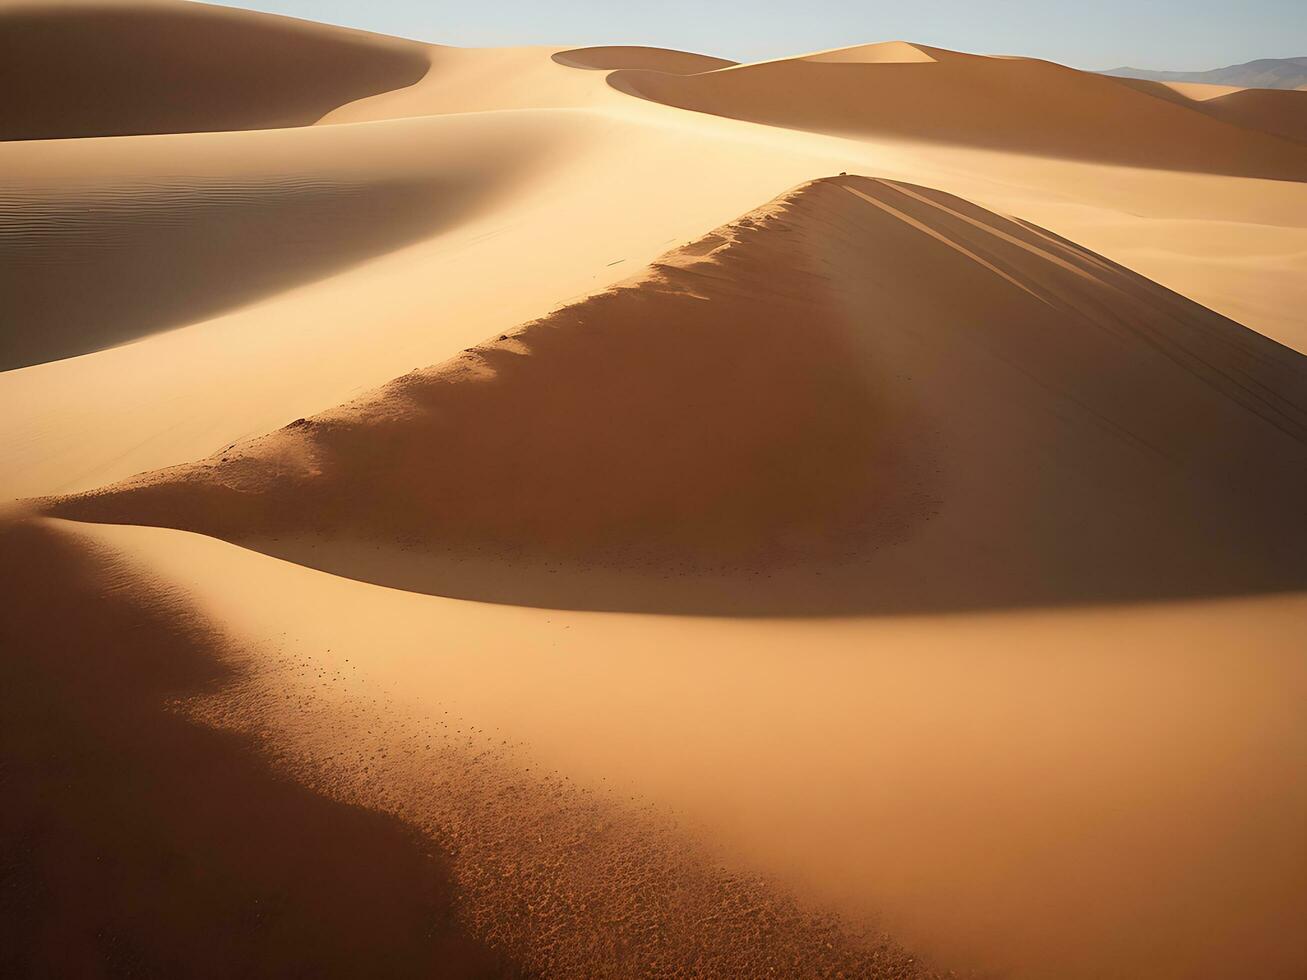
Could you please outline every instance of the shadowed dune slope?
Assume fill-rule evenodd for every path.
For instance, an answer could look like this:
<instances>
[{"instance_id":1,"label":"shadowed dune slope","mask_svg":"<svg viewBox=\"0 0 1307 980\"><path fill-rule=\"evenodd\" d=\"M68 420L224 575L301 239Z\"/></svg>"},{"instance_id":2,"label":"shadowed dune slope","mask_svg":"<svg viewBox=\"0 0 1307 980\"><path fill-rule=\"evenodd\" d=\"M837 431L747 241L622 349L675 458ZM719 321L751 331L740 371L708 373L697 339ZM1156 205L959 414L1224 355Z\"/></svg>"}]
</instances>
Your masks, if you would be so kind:
<instances>
[{"instance_id":1,"label":"shadowed dune slope","mask_svg":"<svg viewBox=\"0 0 1307 980\"><path fill-rule=\"evenodd\" d=\"M540 151L529 143L516 154L488 160L475 157L476 137L469 137L447 158L368 168L358 140L330 141L327 161L303 154L277 172L175 177L145 169L94 182L87 179L0 191L0 289L8 316L0 330L0 371L100 350L162 330L206 319L423 239L475 215L534 163Z\"/></svg>"},{"instance_id":2,"label":"shadowed dune slope","mask_svg":"<svg viewBox=\"0 0 1307 980\"><path fill-rule=\"evenodd\" d=\"M1241 128L1257 131L1300 142L1307 142L1307 91L1251 88L1244 89L1193 83L1167 83L1116 76L1116 81L1125 86Z\"/></svg>"},{"instance_id":3,"label":"shadowed dune slope","mask_svg":"<svg viewBox=\"0 0 1307 980\"><path fill-rule=\"evenodd\" d=\"M672 252L642 275L332 411L194 463L146 475L100 492L48 502L52 513L85 520L180 527L208 533L343 574L421 591L539 605L709 612L809 613L1002 606L1266 591L1307 586L1307 359L1050 233L933 190L859 176L810 182L698 242Z\"/></svg>"},{"instance_id":4,"label":"shadowed dune slope","mask_svg":"<svg viewBox=\"0 0 1307 980\"><path fill-rule=\"evenodd\" d=\"M1307 150L1267 133L1246 131L1122 85L1119 80L1038 60L976 56L899 41L749 65L689 76L626 70L609 75L609 84L628 94L686 109L767 124L856 138L899 137L1029 154L1151 168L1297 180L1307 179Z\"/></svg>"},{"instance_id":5,"label":"shadowed dune slope","mask_svg":"<svg viewBox=\"0 0 1307 980\"><path fill-rule=\"evenodd\" d=\"M734 66L736 62L709 56L674 50L641 46L597 46L564 51L553 55L553 60L565 66L595 70L638 69L685 75Z\"/></svg>"},{"instance_id":6,"label":"shadowed dune slope","mask_svg":"<svg viewBox=\"0 0 1307 980\"><path fill-rule=\"evenodd\" d=\"M517 971L465 933L454 917L456 886L435 845L392 817L331 801L271 772L253 740L201 727L170 708L175 701L213 691L232 678L212 652L221 642L185 603L159 589L140 586L130 569L35 525L0 523L0 582L9 603L0 626L0 769L5 802L0 811L0 974L6 976L387 977L483 977L515 975Z\"/></svg>"},{"instance_id":7,"label":"shadowed dune slope","mask_svg":"<svg viewBox=\"0 0 1307 980\"><path fill-rule=\"evenodd\" d=\"M906 951L863 915L848 920L793 893L781 880L746 870L670 815L528 765L500 737L471 739L467 729L409 713L368 683L331 686L318 663L218 629L202 599L139 559L48 522L0 519L0 585L15 607L0 623L0 887L0 975L7 977L426 977L841 976L883 980L953 980ZM430 621L409 621L429 636Z\"/></svg>"},{"instance_id":8,"label":"shadowed dune slope","mask_svg":"<svg viewBox=\"0 0 1307 980\"><path fill-rule=\"evenodd\" d=\"M1258 129L1307 144L1307 91L1289 91L1251 88L1230 93L1201 103L1203 110L1215 117L1230 123L1253 129Z\"/></svg>"},{"instance_id":9,"label":"shadowed dune slope","mask_svg":"<svg viewBox=\"0 0 1307 980\"><path fill-rule=\"evenodd\" d=\"M116 187L62 188L56 193L9 199L0 193L0 211L12 215L0 228L0 290L6 298L7 325L0 332L0 371L100 350L159 330L200 320L422 238L478 200L471 181L445 188L437 180L338 181L290 176L270 179L161 180Z\"/></svg>"},{"instance_id":10,"label":"shadowed dune slope","mask_svg":"<svg viewBox=\"0 0 1307 980\"><path fill-rule=\"evenodd\" d=\"M0 87L11 96L0 119L0 139L15 140L270 128L311 124L339 105L419 81L430 67L424 44L224 7L164 0L57 0L49 3L12 2L0 8Z\"/></svg>"}]
</instances>

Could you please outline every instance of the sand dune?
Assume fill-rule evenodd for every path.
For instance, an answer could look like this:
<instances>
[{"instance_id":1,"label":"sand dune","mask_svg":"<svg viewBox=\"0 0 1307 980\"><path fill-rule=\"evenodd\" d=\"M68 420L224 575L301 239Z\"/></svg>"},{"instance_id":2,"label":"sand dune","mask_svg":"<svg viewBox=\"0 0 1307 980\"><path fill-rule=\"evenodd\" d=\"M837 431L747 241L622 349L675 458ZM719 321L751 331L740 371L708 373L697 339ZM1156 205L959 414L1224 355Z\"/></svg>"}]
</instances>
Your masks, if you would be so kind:
<instances>
[{"instance_id":1,"label":"sand dune","mask_svg":"<svg viewBox=\"0 0 1307 980\"><path fill-rule=\"evenodd\" d=\"M687 52L638 46L601 46L560 51L552 57L555 61L566 66L596 70L635 69L680 74L693 74L732 66L736 63L724 59Z\"/></svg>"},{"instance_id":2,"label":"sand dune","mask_svg":"<svg viewBox=\"0 0 1307 980\"><path fill-rule=\"evenodd\" d=\"M1144 98L1109 78L1037 60L984 57L897 42L748 65L684 77L628 70L610 74L609 83L625 92L678 107L769 124L863 138L882 137L924 140L1123 165L1296 180L1307 179L1307 151L1268 136L1250 136L1160 100ZM1119 139L1122 127L1130 129L1130 140Z\"/></svg>"},{"instance_id":3,"label":"sand dune","mask_svg":"<svg viewBox=\"0 0 1307 980\"><path fill-rule=\"evenodd\" d=\"M507 131L453 126L462 137L436 155L422 153L442 138L429 132L360 135L338 130L314 131L306 142L284 132L182 135L144 143L129 140L39 141L8 144L6 187L0 192L0 283L11 315L0 335L0 367L8 370L100 350L171 328L202 321L365 264L368 260L453 230L482 214L539 167L567 135L564 125L542 134L524 126Z\"/></svg>"},{"instance_id":4,"label":"sand dune","mask_svg":"<svg viewBox=\"0 0 1307 980\"><path fill-rule=\"evenodd\" d=\"M0 7L0 82L6 91L23 93L9 104L0 123L0 139L13 140L265 128L311 124L341 104L418 81L429 68L424 44L218 6L150 0L57 0L32 4L20 0Z\"/></svg>"},{"instance_id":5,"label":"sand dune","mask_svg":"<svg viewBox=\"0 0 1307 980\"><path fill-rule=\"evenodd\" d=\"M1268 591L1307 585L1300 503L1307 488L1307 359L1046 232L928 189L849 176L811 183L661 260L646 274L342 407L205 460L51 505L61 517L195 529L354 577L442 594L555 606L771 613L965 607Z\"/></svg>"},{"instance_id":6,"label":"sand dune","mask_svg":"<svg viewBox=\"0 0 1307 980\"><path fill-rule=\"evenodd\" d=\"M21 613L0 623L1 650L22 648L24 657L0 657L6 708L0 757L15 796L0 816L0 846L8 877L0 963L16 974L95 973L99 965L206 976L257 975L502 977L655 974L765 975L781 966L808 974L890 980L943 979L875 930L851 931L838 917L809 911L771 881L720 865L721 855L660 814L620 805L612 796L523 765L503 744L441 722L396 749L398 705L382 723L374 715L376 694L347 663L326 673L307 657L246 658L240 642L185 590L163 585L148 568L79 532L41 522L0 522L0 585L21 600ZM317 750L294 749L271 761L261 749L273 733L311 718L348 742L349 776L323 766L314 777L302 766ZM369 795L357 806L352 778L372 772L403 788L427 813L378 813ZM401 756L410 762L402 779L389 766Z\"/></svg>"},{"instance_id":7,"label":"sand dune","mask_svg":"<svg viewBox=\"0 0 1307 980\"><path fill-rule=\"evenodd\" d=\"M23 227L21 210L61 196L77 201L91 184L107 195L192 174L198 185L297 180L354 186L425 180L430 171L485 174L491 191L462 196L473 207L453 224L441 219L433 236L382 260L341 266L317 288L244 294L245 306L176 305L176 318L155 317L148 327L180 326L191 310L203 319L143 344L4 375L0 390L0 491L17 496L96 487L138 472L195 459L232 442L317 412L625 276L675 242L691 239L802 180L848 170L934 186L1039 223L1300 350L1307 349L1307 284L1299 258L1307 247L1307 203L1298 184L1115 168L918 142L837 139L689 113L626 96L605 85L605 72L569 68L550 59L555 49L424 49L434 67L419 84L348 104L326 122L410 117L368 129L340 124L260 132L4 143L0 167L10 177L0 223ZM113 278L95 265L122 268L112 249L79 249L84 265L62 267L72 284ZM73 335L67 350L96 350L107 340L90 311L58 328ZM287 252L267 258L270 268L301 269L300 258ZM514 268L513 289L502 289L490 268ZM302 285L328 269L317 265L281 285ZM207 238L180 244L183 254L204 255ZM168 404L170 425L160 431L153 406ZM25 333L23 318L8 318L0 333ZM58 273L31 287L58 292ZM314 357L304 359L307 329L315 334ZM296 363L294 371L266 371L264 364ZM215 285L225 275L220 261L207 274ZM235 387L243 393L237 405L224 398ZM150 333L130 326L117 339ZM5 339L39 352L39 342ZM149 290L169 291L156 277Z\"/></svg>"},{"instance_id":8,"label":"sand dune","mask_svg":"<svg viewBox=\"0 0 1307 980\"><path fill-rule=\"evenodd\" d=\"M444 856L398 820L337 803L276 776L250 739L199 727L162 706L218 689L231 682L230 671L215 655L222 637L178 597L135 585L133 573L105 553L91 554L34 525L0 524L0 581L11 605L0 623L0 648L23 655L0 657L6 804L0 813L0 849L4 862L4 915L0 917L0 971L9 976L187 975L212 977L310 972L323 977L512 975L511 964L468 937L452 916L454 888Z\"/></svg>"},{"instance_id":9,"label":"sand dune","mask_svg":"<svg viewBox=\"0 0 1307 980\"><path fill-rule=\"evenodd\" d=\"M828 50L786 60L795 60L810 63L841 64L890 64L933 63L939 61L927 48L901 41L894 41Z\"/></svg>"},{"instance_id":10,"label":"sand dune","mask_svg":"<svg viewBox=\"0 0 1307 980\"><path fill-rule=\"evenodd\" d=\"M0 7L0 72L14 96L0 127L0 759L6 793L0 821L0 975L838 976L1194 980L1302 976L1306 870L1302 626L1307 597L1307 157L1299 93L1139 81L890 41L752 64L645 46L454 48L172 0L23 0Z\"/></svg>"},{"instance_id":11,"label":"sand dune","mask_svg":"<svg viewBox=\"0 0 1307 980\"><path fill-rule=\"evenodd\" d=\"M1161 82L1120 77L1121 83L1149 95L1167 100L1236 126L1301 142L1307 142L1307 92L1179 82Z\"/></svg>"},{"instance_id":12,"label":"sand dune","mask_svg":"<svg viewBox=\"0 0 1307 980\"><path fill-rule=\"evenodd\" d=\"M1240 126L1257 129L1300 142L1307 142L1307 91L1285 91L1250 88L1222 95L1204 102L1202 109L1215 117Z\"/></svg>"},{"instance_id":13,"label":"sand dune","mask_svg":"<svg viewBox=\"0 0 1307 980\"><path fill-rule=\"evenodd\" d=\"M200 720L255 738L298 778L335 799L376 807L457 846L451 862L469 918L566 976L592 977L599 962L621 975L630 963L667 962L659 937L674 928L686 960L747 966L777 947L760 939L781 925L755 896L759 878L795 897L799 910L825 910L892 936L966 976L1091 980L1116 975L1185 980L1296 976L1304 958L1295 927L1307 906L1307 789L1297 777L1307 740L1300 718L1307 677L1300 646L1305 596L943 616L806 619L691 617L562 611L453 600L349 581L199 535L167 529L56 522L50 529L81 547L103 548L149 583L166 583L229 632L236 682L195 707ZM711 918L686 897L684 863L709 851Z\"/></svg>"},{"instance_id":14,"label":"sand dune","mask_svg":"<svg viewBox=\"0 0 1307 980\"><path fill-rule=\"evenodd\" d=\"M0 370L46 362L108 347L166 328L202 320L422 238L477 203L472 182L443 187L437 179L351 183L288 177L269 180L168 180L114 188L101 183L78 190L63 186L56 195L26 195L15 209L23 218L0 228L0 288L6 295L6 309L24 328L0 333Z\"/></svg>"}]
</instances>

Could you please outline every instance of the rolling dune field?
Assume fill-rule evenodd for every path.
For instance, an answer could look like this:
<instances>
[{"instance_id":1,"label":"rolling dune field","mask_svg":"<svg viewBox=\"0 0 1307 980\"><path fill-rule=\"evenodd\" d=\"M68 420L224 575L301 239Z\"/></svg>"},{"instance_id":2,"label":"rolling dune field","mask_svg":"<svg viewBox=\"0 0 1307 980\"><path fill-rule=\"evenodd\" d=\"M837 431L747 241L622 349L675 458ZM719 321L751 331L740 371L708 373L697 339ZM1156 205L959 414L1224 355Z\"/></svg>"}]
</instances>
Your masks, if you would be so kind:
<instances>
[{"instance_id":1,"label":"rolling dune field","mask_svg":"<svg viewBox=\"0 0 1307 980\"><path fill-rule=\"evenodd\" d=\"M753 63L640 46L455 48L181 0L12 0L0 6L0 76L13 96L0 124L0 626L0 974L7 976L213 976L1116 978L1303 977L1307 882L1307 92L1108 77L1034 59L975 55L897 40Z\"/></svg>"}]
</instances>

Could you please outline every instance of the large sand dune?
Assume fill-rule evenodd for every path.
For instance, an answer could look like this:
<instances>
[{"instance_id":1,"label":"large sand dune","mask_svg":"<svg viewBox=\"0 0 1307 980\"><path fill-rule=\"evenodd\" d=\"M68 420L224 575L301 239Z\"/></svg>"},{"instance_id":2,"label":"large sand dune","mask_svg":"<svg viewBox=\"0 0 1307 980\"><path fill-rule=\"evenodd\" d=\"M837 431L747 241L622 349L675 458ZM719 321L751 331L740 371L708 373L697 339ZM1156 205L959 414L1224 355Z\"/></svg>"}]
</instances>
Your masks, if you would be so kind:
<instances>
[{"instance_id":1,"label":"large sand dune","mask_svg":"<svg viewBox=\"0 0 1307 980\"><path fill-rule=\"evenodd\" d=\"M37 3L11 0L0 8L0 83L11 96L0 124L0 139L37 139L282 127L311 124L341 104L418 81L429 68L423 44L210 5L170 2L117 3L112 0L56 0Z\"/></svg>"},{"instance_id":2,"label":"large sand dune","mask_svg":"<svg viewBox=\"0 0 1307 980\"><path fill-rule=\"evenodd\" d=\"M1202 102L1203 109L1213 116L1238 125L1259 129L1307 144L1307 90L1287 92L1273 90L1245 89L1228 93Z\"/></svg>"},{"instance_id":3,"label":"large sand dune","mask_svg":"<svg viewBox=\"0 0 1307 980\"><path fill-rule=\"evenodd\" d=\"M1112 79L1038 60L985 57L897 42L681 76L630 69L610 75L610 83L625 92L683 108L770 124L850 136L916 139L1115 164L1296 180L1307 178L1307 151L1268 136L1248 136L1161 99L1147 99ZM1120 139L1121 127L1129 128L1130 139Z\"/></svg>"},{"instance_id":4,"label":"large sand dune","mask_svg":"<svg viewBox=\"0 0 1307 980\"><path fill-rule=\"evenodd\" d=\"M1121 83L1152 96L1171 101L1179 105L1234 125L1302 142L1307 141L1307 91L1280 90L1178 82L1166 82L1121 78Z\"/></svg>"},{"instance_id":5,"label":"large sand dune","mask_svg":"<svg viewBox=\"0 0 1307 980\"><path fill-rule=\"evenodd\" d=\"M84 519L181 527L220 536L345 574L423 591L553 606L771 612L939 608L1270 591L1307 585L1301 502L1307 492L1307 366L1301 356L1044 231L921 187L844 176L809 184L665 257L643 275L341 407L203 461L55 504L52 512Z\"/></svg>"},{"instance_id":6,"label":"large sand dune","mask_svg":"<svg viewBox=\"0 0 1307 980\"><path fill-rule=\"evenodd\" d=\"M0 825L0 974L720 976L1299 978L1307 967L1298 933L1307 905L1303 625L1307 612L1307 154L1299 93L1109 78L1035 60L968 55L898 41L752 64L640 45L460 49L172 0L25 1L0 7L0 71L11 93L0 129L0 762L6 794Z\"/></svg>"}]
</instances>

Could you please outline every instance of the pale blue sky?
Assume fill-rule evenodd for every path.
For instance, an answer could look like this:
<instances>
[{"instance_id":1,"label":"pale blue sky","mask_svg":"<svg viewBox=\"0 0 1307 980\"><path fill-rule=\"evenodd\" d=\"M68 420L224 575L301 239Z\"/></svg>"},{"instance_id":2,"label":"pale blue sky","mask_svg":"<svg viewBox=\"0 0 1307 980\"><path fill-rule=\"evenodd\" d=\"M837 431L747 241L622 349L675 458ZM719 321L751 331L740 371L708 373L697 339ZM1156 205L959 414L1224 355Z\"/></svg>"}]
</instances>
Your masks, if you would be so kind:
<instances>
[{"instance_id":1,"label":"pale blue sky","mask_svg":"<svg viewBox=\"0 0 1307 980\"><path fill-rule=\"evenodd\" d=\"M743 61L879 40L902 39L973 52L1037 56L1083 68L1136 67L1191 70L1213 68L1263 57L1307 56L1307 0L885 0L803 0L657 0L651 3L616 0L499 0L487 3L464 0L243 0L230 4L454 45L576 44L636 43L692 50Z\"/></svg>"}]
</instances>

